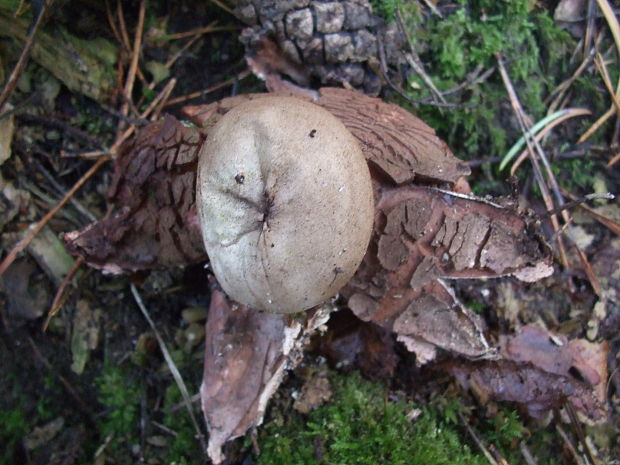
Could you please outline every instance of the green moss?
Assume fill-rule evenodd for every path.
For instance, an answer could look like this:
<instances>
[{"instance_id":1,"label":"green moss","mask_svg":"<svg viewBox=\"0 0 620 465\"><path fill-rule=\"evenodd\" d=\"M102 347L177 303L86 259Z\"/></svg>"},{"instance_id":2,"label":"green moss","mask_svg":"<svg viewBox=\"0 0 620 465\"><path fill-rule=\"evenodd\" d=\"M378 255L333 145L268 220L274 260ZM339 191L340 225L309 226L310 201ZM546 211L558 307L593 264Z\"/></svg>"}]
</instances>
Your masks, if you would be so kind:
<instances>
[{"instance_id":1,"label":"green moss","mask_svg":"<svg viewBox=\"0 0 620 465\"><path fill-rule=\"evenodd\" d=\"M374 13L388 22L392 21L396 18L396 14L400 3L399 0L370 0L371 5Z\"/></svg>"},{"instance_id":2,"label":"green moss","mask_svg":"<svg viewBox=\"0 0 620 465\"><path fill-rule=\"evenodd\" d=\"M164 417L162 423L176 433L167 449L167 455L165 463L174 463L178 465L197 465L203 463L199 456L195 452L201 448L195 437L195 431L188 414L185 410L181 411L172 411L172 407L182 402L182 396L177 386L174 382L168 386L165 392L164 403Z\"/></svg>"},{"instance_id":3,"label":"green moss","mask_svg":"<svg viewBox=\"0 0 620 465\"><path fill-rule=\"evenodd\" d=\"M25 414L21 406L5 411L0 410L0 418L2 418L2 426L0 429L0 443L4 452L0 456L0 464L12 464L21 440L29 431L30 427L26 419Z\"/></svg>"},{"instance_id":4,"label":"green moss","mask_svg":"<svg viewBox=\"0 0 620 465\"><path fill-rule=\"evenodd\" d=\"M101 374L96 380L98 391L98 400L109 413L103 417L99 423L99 428L102 435L106 436L113 434L118 438L130 440L136 436L138 424L138 414L142 390L137 380L132 377L121 367L106 363Z\"/></svg>"},{"instance_id":5,"label":"green moss","mask_svg":"<svg viewBox=\"0 0 620 465\"><path fill-rule=\"evenodd\" d=\"M447 90L466 81L475 69L486 70L497 66L496 53L502 56L512 81L525 110L536 121L547 111L543 100L567 73L570 55L575 43L566 32L556 27L547 10L538 7L529 0L500 1L492 0L458 0L459 7L442 19L433 14L423 19L412 10L403 13L408 33L423 61L428 74L440 90ZM520 134L513 117L506 90L497 70L485 80L461 92L457 107L448 109L426 106L414 109L415 113L428 122L461 158L470 159L502 156L508 147ZM412 98L427 98L429 94L426 87L417 76L412 76L419 90L409 90ZM456 96L447 96L453 102Z\"/></svg>"},{"instance_id":6,"label":"green moss","mask_svg":"<svg viewBox=\"0 0 620 465\"><path fill-rule=\"evenodd\" d=\"M552 165L552 170L558 179L562 179L562 186L571 192L582 191L591 191L595 179L594 161L587 159L570 159L568 160L555 160Z\"/></svg>"},{"instance_id":7,"label":"green moss","mask_svg":"<svg viewBox=\"0 0 620 465\"><path fill-rule=\"evenodd\" d=\"M334 391L334 401L310 413L306 421L299 415L287 412L281 417L276 414L260 432L259 441L261 452L258 462L263 465L332 463L344 465L351 464L431 464L435 465L484 464L485 458L475 453L465 444L450 418L456 418L455 409L450 410L453 415L445 415L436 407L423 407L417 420L409 420L407 414L416 407L410 402L387 400L387 392L383 387L364 380L357 374L331 377Z\"/></svg>"}]
</instances>

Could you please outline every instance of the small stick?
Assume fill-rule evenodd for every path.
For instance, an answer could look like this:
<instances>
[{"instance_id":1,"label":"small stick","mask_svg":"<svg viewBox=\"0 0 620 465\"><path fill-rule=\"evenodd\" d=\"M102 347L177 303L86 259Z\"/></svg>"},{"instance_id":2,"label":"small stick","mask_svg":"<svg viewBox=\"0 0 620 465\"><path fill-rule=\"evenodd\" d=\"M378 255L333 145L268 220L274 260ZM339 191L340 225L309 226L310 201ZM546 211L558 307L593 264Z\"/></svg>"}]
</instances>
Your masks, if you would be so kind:
<instances>
[{"instance_id":1,"label":"small stick","mask_svg":"<svg viewBox=\"0 0 620 465\"><path fill-rule=\"evenodd\" d=\"M170 34L165 34L154 39L156 41L163 41L176 40L184 38L197 36L201 36L207 33L221 31L238 30L240 26L215 26L219 21L214 21L209 24L205 26L186 31Z\"/></svg>"},{"instance_id":2,"label":"small stick","mask_svg":"<svg viewBox=\"0 0 620 465\"><path fill-rule=\"evenodd\" d=\"M599 461L593 453L590 446L586 440L585 433L579 420L574 406L570 403L566 402L564 406L569 417L573 428L583 447L590 462L594 465L599 465Z\"/></svg>"},{"instance_id":3,"label":"small stick","mask_svg":"<svg viewBox=\"0 0 620 465\"><path fill-rule=\"evenodd\" d=\"M591 111L584 109L574 108L576 109L561 110L566 113L545 126L542 130L535 135L534 138L539 144L543 137L555 127L568 119L578 116L590 115ZM523 150L511 167L510 173L514 176L516 171L523 161L528 157L528 150Z\"/></svg>"},{"instance_id":4,"label":"small stick","mask_svg":"<svg viewBox=\"0 0 620 465\"><path fill-rule=\"evenodd\" d=\"M153 102L152 101L147 110L154 110L150 120L153 121L157 120L160 116L162 110L165 105L168 98L172 92L176 84L177 80L174 78L168 82L164 88Z\"/></svg>"},{"instance_id":5,"label":"small stick","mask_svg":"<svg viewBox=\"0 0 620 465\"><path fill-rule=\"evenodd\" d=\"M528 132L523 110L519 101L515 90L511 82L500 55L496 53L496 59L498 64L501 77L509 95L509 98L522 132L524 134L536 180L540 188L546 206L548 210L552 209L554 206L548 187L545 181L530 137L527 137ZM560 257L565 268L569 268L568 260L562 238L559 234L557 240ZM550 218L555 233L558 232L560 228L558 219L554 214Z\"/></svg>"},{"instance_id":6,"label":"small stick","mask_svg":"<svg viewBox=\"0 0 620 465\"><path fill-rule=\"evenodd\" d=\"M127 52L127 53L131 53L130 39L129 38L124 18L124 14L121 0L117 0L117 14L119 22L120 27L120 31L122 39L122 43Z\"/></svg>"},{"instance_id":7,"label":"small stick","mask_svg":"<svg viewBox=\"0 0 620 465\"><path fill-rule=\"evenodd\" d=\"M586 202L590 200L600 199L604 199L611 200L615 199L615 195L608 193L594 193L590 194L586 194L583 198L575 200L565 203L559 207L555 208L554 210L548 211L541 216L541 218L546 218L559 213L565 210L570 209L581 204Z\"/></svg>"},{"instance_id":8,"label":"small stick","mask_svg":"<svg viewBox=\"0 0 620 465\"><path fill-rule=\"evenodd\" d=\"M467 79L461 83L449 89L442 91L443 96L448 95L458 92L463 89L476 85L480 84L488 79L495 71L496 67L491 67L485 71L480 74L482 68L479 64L472 72L468 74Z\"/></svg>"},{"instance_id":9,"label":"small stick","mask_svg":"<svg viewBox=\"0 0 620 465\"><path fill-rule=\"evenodd\" d=\"M156 420L151 420L150 423L154 426L169 434L174 437L178 437L178 433L170 428L169 428L162 424L155 421Z\"/></svg>"},{"instance_id":10,"label":"small stick","mask_svg":"<svg viewBox=\"0 0 620 465\"><path fill-rule=\"evenodd\" d=\"M616 234L620 235L620 224L612 219L601 214L584 204L580 204L579 207L590 215L597 221L602 224L610 230ZM563 190L564 195L575 200L578 198L575 195L564 189Z\"/></svg>"},{"instance_id":11,"label":"small stick","mask_svg":"<svg viewBox=\"0 0 620 465\"><path fill-rule=\"evenodd\" d=\"M609 167L613 166L616 163L620 160L620 152L619 152L613 156L609 161L606 166Z\"/></svg>"},{"instance_id":12,"label":"small stick","mask_svg":"<svg viewBox=\"0 0 620 465\"><path fill-rule=\"evenodd\" d=\"M207 451L204 435L201 430L193 411L191 400L187 388L181 375L169 352L163 339L157 329L146 308L136 287L131 283L131 291L137 304L152 330L158 342L161 351L180 391L182 395L186 409L187 409L196 432L196 436L199 441L203 451Z\"/></svg>"},{"instance_id":13,"label":"small stick","mask_svg":"<svg viewBox=\"0 0 620 465\"><path fill-rule=\"evenodd\" d=\"M426 5L432 12L438 16L443 19L443 15L442 14L438 9L434 3L429 0L423 0Z\"/></svg>"},{"instance_id":14,"label":"small stick","mask_svg":"<svg viewBox=\"0 0 620 465\"><path fill-rule=\"evenodd\" d=\"M133 44L132 57L123 92L124 100L121 109L121 114L126 115L128 114L129 107L137 70L141 47L146 5L146 0L141 0L137 25ZM123 127L123 123L122 120L119 124L119 134Z\"/></svg>"},{"instance_id":15,"label":"small stick","mask_svg":"<svg viewBox=\"0 0 620 465\"><path fill-rule=\"evenodd\" d=\"M236 76L221 82L210 87L206 89L188 94L168 100L164 107L166 107L180 103L182 103L192 99L197 98L215 91L232 84L237 81L247 77L252 73L248 70L244 70Z\"/></svg>"},{"instance_id":16,"label":"small stick","mask_svg":"<svg viewBox=\"0 0 620 465\"><path fill-rule=\"evenodd\" d=\"M46 319L43 325L43 332L47 331L49 325L52 319L58 312L64 304L66 300L66 289L81 266L84 262L84 257L81 256L76 259L71 268L61 283L54 298Z\"/></svg>"},{"instance_id":17,"label":"small stick","mask_svg":"<svg viewBox=\"0 0 620 465\"><path fill-rule=\"evenodd\" d=\"M197 41L201 36L197 35L189 39L187 43L182 46L165 64L165 68L170 69L176 61L177 59L181 57L183 53Z\"/></svg>"},{"instance_id":18,"label":"small stick","mask_svg":"<svg viewBox=\"0 0 620 465\"><path fill-rule=\"evenodd\" d=\"M118 29L114 20L113 14L109 4L109 0L105 0L106 13L109 25L116 39L121 45L122 48L126 45L123 42L121 34Z\"/></svg>"},{"instance_id":19,"label":"small stick","mask_svg":"<svg viewBox=\"0 0 620 465\"><path fill-rule=\"evenodd\" d=\"M566 447L569 452L577 465L585 465L584 462L571 442L569 437L560 425L558 419L555 422L556 431L557 430L563 440Z\"/></svg>"},{"instance_id":20,"label":"small stick","mask_svg":"<svg viewBox=\"0 0 620 465\"><path fill-rule=\"evenodd\" d=\"M595 59L595 63L597 68L610 95L612 102L616 109L616 113L620 116L620 102L618 96L614 90L609 73L604 60L600 52L597 52Z\"/></svg>"},{"instance_id":21,"label":"small stick","mask_svg":"<svg viewBox=\"0 0 620 465\"><path fill-rule=\"evenodd\" d=\"M447 103L444 97L434 84L431 78L426 72L418 55L416 52L410 37L405 27L401 13L399 6L397 9L397 14L398 24L401 30L401 34L405 37L411 53L404 54L409 64L413 69L421 78L430 90L433 95L440 100L443 104Z\"/></svg>"},{"instance_id":22,"label":"small stick","mask_svg":"<svg viewBox=\"0 0 620 465\"><path fill-rule=\"evenodd\" d=\"M235 12L221 1L219 0L209 0L213 3L219 7L223 10L232 15L235 16Z\"/></svg>"},{"instance_id":23,"label":"small stick","mask_svg":"<svg viewBox=\"0 0 620 465\"><path fill-rule=\"evenodd\" d=\"M538 464L531 453L529 449L525 443L525 441L520 441L519 446L522 455L527 464L528 465L538 465Z\"/></svg>"},{"instance_id":24,"label":"small stick","mask_svg":"<svg viewBox=\"0 0 620 465\"><path fill-rule=\"evenodd\" d=\"M439 107L456 107L459 105L452 103L428 102L423 100L415 99L409 96L399 87L391 81L387 71L387 63L383 41L379 35L377 38L380 63L381 64L380 68L384 81L403 98L412 103L417 104L424 104Z\"/></svg>"},{"instance_id":25,"label":"small stick","mask_svg":"<svg viewBox=\"0 0 620 465\"><path fill-rule=\"evenodd\" d=\"M462 424L464 425L467 431L477 445L483 453L491 465L500 465L495 459L490 452L478 437L474 431L469 425L461 412L457 412Z\"/></svg>"},{"instance_id":26,"label":"small stick","mask_svg":"<svg viewBox=\"0 0 620 465\"><path fill-rule=\"evenodd\" d=\"M72 187L65 195L56 206L49 211L28 233L28 234L15 245L0 264L0 276L2 276L6 270L14 261L17 257L19 253L23 251L30 243L34 238L56 213L65 205L78 189L82 187L87 180L110 158L106 156L101 156L91 167Z\"/></svg>"}]
</instances>

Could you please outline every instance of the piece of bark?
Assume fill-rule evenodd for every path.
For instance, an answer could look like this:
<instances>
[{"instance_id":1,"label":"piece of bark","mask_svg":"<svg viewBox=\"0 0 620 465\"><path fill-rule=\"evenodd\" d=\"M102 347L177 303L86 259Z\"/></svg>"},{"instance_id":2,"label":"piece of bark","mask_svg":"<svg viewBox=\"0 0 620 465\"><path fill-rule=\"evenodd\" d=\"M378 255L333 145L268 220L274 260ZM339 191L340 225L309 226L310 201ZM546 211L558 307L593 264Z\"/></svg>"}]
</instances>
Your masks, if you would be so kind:
<instances>
[{"instance_id":1,"label":"piece of bark","mask_svg":"<svg viewBox=\"0 0 620 465\"><path fill-rule=\"evenodd\" d=\"M480 319L457 301L442 279L494 277L513 274L519 275L528 269L538 279L551 274L549 249L526 218L513 209L486 201L427 187L404 186L396 188L379 187L374 236L363 262L355 276L343 291L353 312L361 319L374 322L403 336L432 344L458 354L474 357L489 355L490 348L484 337L484 328Z\"/></svg>"},{"instance_id":2,"label":"piece of bark","mask_svg":"<svg viewBox=\"0 0 620 465\"><path fill-rule=\"evenodd\" d=\"M215 464L220 463L225 459L221 448L226 442L242 435L249 429L261 424L268 401L280 384L287 369L294 368L301 359L303 349L311 334L326 322L332 309L326 305L312 312L305 313L296 320L289 316L262 312L232 302L220 290L213 290L206 328L205 357L201 395L202 407L209 432L208 455Z\"/></svg>"}]
</instances>

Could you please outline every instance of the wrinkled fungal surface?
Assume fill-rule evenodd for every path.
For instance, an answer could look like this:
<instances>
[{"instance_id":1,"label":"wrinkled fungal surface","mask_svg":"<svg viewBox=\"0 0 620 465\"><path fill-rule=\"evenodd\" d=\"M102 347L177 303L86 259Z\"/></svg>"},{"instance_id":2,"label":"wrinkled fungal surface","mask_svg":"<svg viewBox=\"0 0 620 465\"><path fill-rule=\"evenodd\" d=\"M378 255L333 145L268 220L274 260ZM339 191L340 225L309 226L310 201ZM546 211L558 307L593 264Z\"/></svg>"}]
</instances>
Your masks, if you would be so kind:
<instances>
[{"instance_id":1,"label":"wrinkled fungal surface","mask_svg":"<svg viewBox=\"0 0 620 465\"><path fill-rule=\"evenodd\" d=\"M368 167L357 141L339 120L319 106L291 97L268 97L241 104L225 115L209 132L209 143L204 145L199 157L197 189L197 206L206 249L214 272L223 289L236 301L255 308L281 313L292 313L310 308L333 296L353 275L364 255L370 238L374 215L373 195Z\"/></svg>"}]
</instances>

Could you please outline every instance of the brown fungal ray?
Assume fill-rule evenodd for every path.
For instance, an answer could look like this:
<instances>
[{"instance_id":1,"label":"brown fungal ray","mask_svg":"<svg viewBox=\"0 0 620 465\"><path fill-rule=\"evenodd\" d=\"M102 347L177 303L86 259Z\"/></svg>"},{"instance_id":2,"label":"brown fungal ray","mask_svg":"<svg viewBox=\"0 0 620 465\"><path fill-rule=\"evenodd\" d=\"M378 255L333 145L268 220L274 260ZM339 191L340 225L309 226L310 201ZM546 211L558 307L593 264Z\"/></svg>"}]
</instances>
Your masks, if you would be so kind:
<instances>
[{"instance_id":1,"label":"brown fungal ray","mask_svg":"<svg viewBox=\"0 0 620 465\"><path fill-rule=\"evenodd\" d=\"M360 142L367 159L387 173L397 185L413 181L418 182L419 178L441 182L454 183L459 177L468 175L470 171L466 163L456 158L445 143L437 137L434 130L421 120L406 110L394 104L386 103L380 99L367 96L358 92L335 88L323 88L319 90L320 97L316 103L324 107L340 119Z\"/></svg>"},{"instance_id":2,"label":"brown fungal ray","mask_svg":"<svg viewBox=\"0 0 620 465\"><path fill-rule=\"evenodd\" d=\"M206 260L195 209L195 187L198 152L206 137L195 128L187 127L168 115L163 121L152 123L140 130L136 136L123 144L115 161L112 184L108 194L108 201L112 206L104 218L79 231L64 234L70 253L84 256L89 265L114 273L126 270L135 270L187 264Z\"/></svg>"},{"instance_id":3,"label":"brown fungal ray","mask_svg":"<svg viewBox=\"0 0 620 465\"><path fill-rule=\"evenodd\" d=\"M512 274L519 276L526 270L532 270L533 277L542 278L550 273L550 254L547 247L532 230L525 218L512 209L428 187L408 186L383 190L377 205L374 235L362 265L343 292L349 299L349 306L360 319L377 323L401 335L415 337L460 354L471 356L481 355L489 349L482 335L483 329L478 318L458 303L441 279L493 277Z\"/></svg>"}]
</instances>

